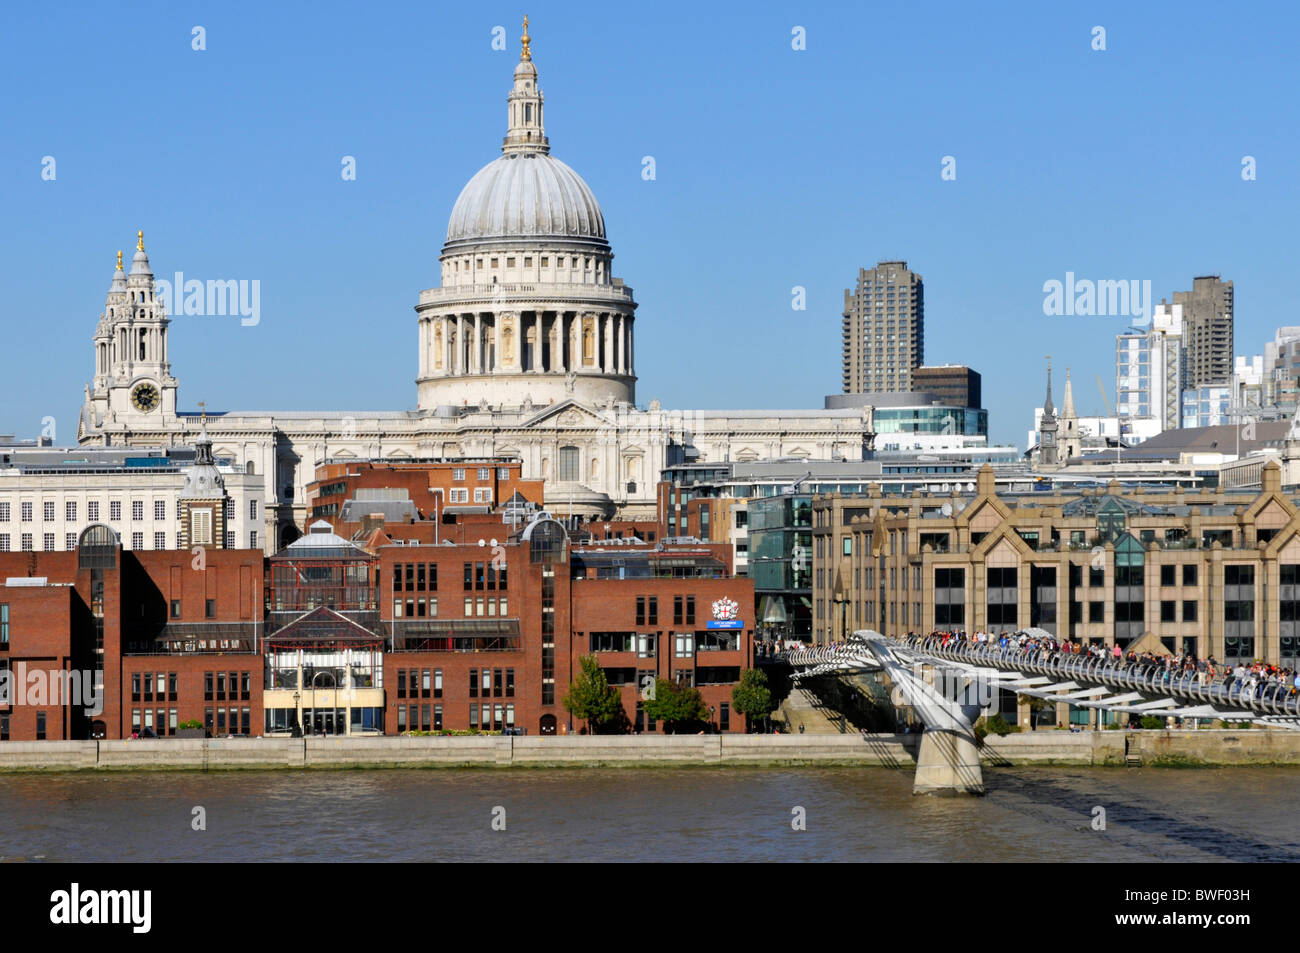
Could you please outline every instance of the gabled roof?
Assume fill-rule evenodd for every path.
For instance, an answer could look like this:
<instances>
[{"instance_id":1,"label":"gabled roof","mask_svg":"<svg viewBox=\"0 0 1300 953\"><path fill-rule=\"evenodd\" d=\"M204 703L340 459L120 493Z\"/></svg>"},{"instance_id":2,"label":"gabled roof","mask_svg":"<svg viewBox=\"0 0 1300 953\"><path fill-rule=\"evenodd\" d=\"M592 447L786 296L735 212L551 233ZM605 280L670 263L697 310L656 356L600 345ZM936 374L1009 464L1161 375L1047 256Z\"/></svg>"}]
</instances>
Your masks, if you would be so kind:
<instances>
[{"instance_id":1,"label":"gabled roof","mask_svg":"<svg viewBox=\"0 0 1300 953\"><path fill-rule=\"evenodd\" d=\"M318 607L307 611L276 631L266 639L268 644L345 642L349 643L366 644L383 641L383 636L373 632L329 607Z\"/></svg>"}]
</instances>

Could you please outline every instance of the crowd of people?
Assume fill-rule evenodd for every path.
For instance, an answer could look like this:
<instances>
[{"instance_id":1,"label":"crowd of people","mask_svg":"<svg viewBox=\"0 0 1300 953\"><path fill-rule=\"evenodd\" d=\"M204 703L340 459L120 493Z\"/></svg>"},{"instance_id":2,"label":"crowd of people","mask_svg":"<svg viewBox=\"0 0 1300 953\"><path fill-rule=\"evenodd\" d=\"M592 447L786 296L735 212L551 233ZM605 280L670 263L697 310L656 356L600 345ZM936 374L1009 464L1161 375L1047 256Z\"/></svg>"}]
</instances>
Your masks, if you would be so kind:
<instances>
[{"instance_id":1,"label":"crowd of people","mask_svg":"<svg viewBox=\"0 0 1300 953\"><path fill-rule=\"evenodd\" d=\"M1300 696L1300 670L1255 660L1251 663L1228 664L1213 657L1201 658L1191 653L1163 653L1126 651L1117 644L1082 643L1028 632L1000 633L953 631L936 631L926 635L908 633L903 640L914 645L944 648L965 646L990 648L1006 653L1041 655L1047 662L1082 657L1133 667L1144 677L1154 674L1165 684L1193 680L1201 687L1220 685L1232 694L1255 698ZM801 644L794 646L782 641L759 642L757 651L760 658L771 658L794 647L811 648ZM828 657L858 649L851 641L836 641L815 646Z\"/></svg>"},{"instance_id":2,"label":"crowd of people","mask_svg":"<svg viewBox=\"0 0 1300 953\"><path fill-rule=\"evenodd\" d=\"M1293 696L1300 694L1300 671L1255 660L1250 665L1240 662L1231 666L1212 657L1200 658L1190 653L1162 653L1125 651L1118 645L1087 644L1024 632L999 634L986 632L936 631L927 636L909 633L906 640L916 644L927 644L945 648L967 645L975 647L984 646L1006 652L1042 655L1049 662L1081 656L1136 667L1143 676L1154 674L1165 683L1194 679L1199 686L1221 684L1232 693L1258 698L1277 693Z\"/></svg>"}]
</instances>

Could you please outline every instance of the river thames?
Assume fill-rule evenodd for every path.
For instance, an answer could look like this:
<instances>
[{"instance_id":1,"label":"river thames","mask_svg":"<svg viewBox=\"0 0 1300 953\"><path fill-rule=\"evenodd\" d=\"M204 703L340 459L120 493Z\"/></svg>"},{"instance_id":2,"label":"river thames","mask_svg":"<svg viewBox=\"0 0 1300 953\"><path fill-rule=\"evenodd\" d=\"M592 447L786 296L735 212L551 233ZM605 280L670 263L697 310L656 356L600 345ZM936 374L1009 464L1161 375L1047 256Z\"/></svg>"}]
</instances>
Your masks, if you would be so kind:
<instances>
[{"instance_id":1,"label":"river thames","mask_svg":"<svg viewBox=\"0 0 1300 953\"><path fill-rule=\"evenodd\" d=\"M1300 837L1295 826L1300 770L1287 768L1179 769L1026 768L986 770L987 797L933 798L912 796L913 771L859 768L664 768L529 770L238 771L205 773L79 773L0 776L0 815L6 826L0 853L6 860L163 862L172 861L915 861L948 862L1059 861L1300 861ZM205 820L206 830L193 830L196 816Z\"/></svg>"}]
</instances>

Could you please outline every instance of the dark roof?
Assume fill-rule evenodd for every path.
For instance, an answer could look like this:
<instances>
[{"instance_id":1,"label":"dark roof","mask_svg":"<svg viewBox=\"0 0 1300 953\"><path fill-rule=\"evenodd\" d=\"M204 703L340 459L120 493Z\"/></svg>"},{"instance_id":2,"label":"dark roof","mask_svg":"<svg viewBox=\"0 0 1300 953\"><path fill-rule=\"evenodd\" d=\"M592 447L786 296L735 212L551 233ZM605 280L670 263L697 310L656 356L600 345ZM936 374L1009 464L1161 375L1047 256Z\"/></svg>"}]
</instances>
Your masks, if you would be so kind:
<instances>
[{"instance_id":1,"label":"dark roof","mask_svg":"<svg viewBox=\"0 0 1300 953\"><path fill-rule=\"evenodd\" d=\"M1254 439L1245 439L1246 423L1196 428L1186 428L1167 430L1123 451L1123 459L1135 461L1141 459L1168 459L1187 452L1218 452L1235 454L1239 450L1243 456L1260 450L1279 447L1285 441L1291 425L1289 420L1259 421L1254 424Z\"/></svg>"}]
</instances>

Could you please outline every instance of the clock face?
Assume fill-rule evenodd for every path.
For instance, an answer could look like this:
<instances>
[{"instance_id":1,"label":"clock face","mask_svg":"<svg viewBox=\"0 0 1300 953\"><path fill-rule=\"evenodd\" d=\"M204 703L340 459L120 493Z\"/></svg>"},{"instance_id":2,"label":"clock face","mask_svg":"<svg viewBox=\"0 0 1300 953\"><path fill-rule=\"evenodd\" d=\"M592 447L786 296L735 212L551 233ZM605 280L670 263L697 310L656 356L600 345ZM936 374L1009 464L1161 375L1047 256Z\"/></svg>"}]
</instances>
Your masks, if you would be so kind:
<instances>
[{"instance_id":1,"label":"clock face","mask_svg":"<svg viewBox=\"0 0 1300 953\"><path fill-rule=\"evenodd\" d=\"M134 407L138 410L144 412L150 412L159 406L160 396L158 389L151 383L142 383L132 391L131 400Z\"/></svg>"}]
</instances>

